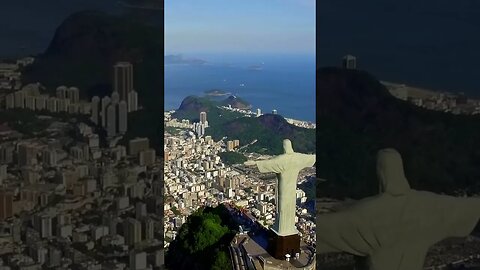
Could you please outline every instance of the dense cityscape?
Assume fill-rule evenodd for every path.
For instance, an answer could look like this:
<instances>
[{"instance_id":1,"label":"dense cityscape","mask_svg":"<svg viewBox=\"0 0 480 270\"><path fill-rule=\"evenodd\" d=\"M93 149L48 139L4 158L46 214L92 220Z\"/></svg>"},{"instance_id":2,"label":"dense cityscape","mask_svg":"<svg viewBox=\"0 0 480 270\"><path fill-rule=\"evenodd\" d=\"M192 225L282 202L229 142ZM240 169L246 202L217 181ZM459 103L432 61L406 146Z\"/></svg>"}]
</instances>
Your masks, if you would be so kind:
<instances>
[{"instance_id":1,"label":"dense cityscape","mask_svg":"<svg viewBox=\"0 0 480 270\"><path fill-rule=\"evenodd\" d=\"M112 67L112 77L113 92L108 96L85 99L76 86L59 86L55 89L47 89L38 83L24 85L21 79L22 68L36 60L29 57L10 63L0 63L0 99L2 104L0 141L0 269L159 269L163 264L163 213L162 209L163 201L163 161L157 157L156 152L151 146L148 138L123 139L128 131L128 114L141 109L136 92L133 87L133 65L127 62L119 62Z\"/></svg>"},{"instance_id":2,"label":"dense cityscape","mask_svg":"<svg viewBox=\"0 0 480 270\"><path fill-rule=\"evenodd\" d=\"M273 225L275 218L275 193L276 187L275 174L263 174L242 164L226 164L220 157L221 153L239 151L241 142L235 138L225 138L219 141L214 141L211 136L205 135L205 130L209 128L207 112L200 112L198 124L184 119L176 119L172 117L173 111L165 112L165 126L174 128L173 132L165 133L165 232L165 247L169 248L169 242L175 239L179 229L185 222L189 215L203 207L215 207L219 204L223 204L240 212L252 224L256 224L261 227L268 228ZM315 240L315 218L314 209L305 205L307 198L305 191L297 187L296 193L297 203L296 224L303 242L310 246L314 246ZM315 173L315 167L302 170L298 177L298 184L309 181L314 181ZM244 111L223 106L223 110L234 110L242 112L249 117L258 117L262 114L258 110L255 114L249 111ZM250 159L265 159L270 157L253 153L243 153ZM239 234L248 233L252 226L240 226ZM301 127L309 126L307 122L297 121Z\"/></svg>"}]
</instances>

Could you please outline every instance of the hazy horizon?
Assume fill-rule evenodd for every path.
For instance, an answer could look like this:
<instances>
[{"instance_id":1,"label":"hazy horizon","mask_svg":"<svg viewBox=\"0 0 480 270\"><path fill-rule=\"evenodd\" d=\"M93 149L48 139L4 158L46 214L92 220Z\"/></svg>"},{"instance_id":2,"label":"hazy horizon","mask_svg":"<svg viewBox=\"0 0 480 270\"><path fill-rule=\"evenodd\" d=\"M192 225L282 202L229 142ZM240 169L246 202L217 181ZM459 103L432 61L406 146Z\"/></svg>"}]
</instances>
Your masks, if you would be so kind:
<instances>
[{"instance_id":1,"label":"hazy horizon","mask_svg":"<svg viewBox=\"0 0 480 270\"><path fill-rule=\"evenodd\" d=\"M187 0L183 1L165 2L165 54L187 54L191 55L213 53L221 54L256 53L293 54L315 54L315 0L283 0L261 1L248 0L244 1L223 1L219 0L201 1Z\"/></svg>"}]
</instances>

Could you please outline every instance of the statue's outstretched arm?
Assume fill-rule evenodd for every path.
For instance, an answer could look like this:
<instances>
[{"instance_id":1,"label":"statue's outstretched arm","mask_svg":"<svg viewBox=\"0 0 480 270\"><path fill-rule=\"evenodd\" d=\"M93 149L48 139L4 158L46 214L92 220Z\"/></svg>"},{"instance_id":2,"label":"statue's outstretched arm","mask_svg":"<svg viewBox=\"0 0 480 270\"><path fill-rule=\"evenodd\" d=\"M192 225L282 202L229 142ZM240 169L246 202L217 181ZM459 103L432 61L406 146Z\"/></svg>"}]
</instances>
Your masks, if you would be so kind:
<instances>
[{"instance_id":1,"label":"statue's outstretched arm","mask_svg":"<svg viewBox=\"0 0 480 270\"><path fill-rule=\"evenodd\" d=\"M280 173L282 172L282 163L280 157L276 157L271 159L266 160L252 161L248 161L244 162L244 165L248 166L252 166L256 165L260 172L265 173L269 172Z\"/></svg>"}]
</instances>

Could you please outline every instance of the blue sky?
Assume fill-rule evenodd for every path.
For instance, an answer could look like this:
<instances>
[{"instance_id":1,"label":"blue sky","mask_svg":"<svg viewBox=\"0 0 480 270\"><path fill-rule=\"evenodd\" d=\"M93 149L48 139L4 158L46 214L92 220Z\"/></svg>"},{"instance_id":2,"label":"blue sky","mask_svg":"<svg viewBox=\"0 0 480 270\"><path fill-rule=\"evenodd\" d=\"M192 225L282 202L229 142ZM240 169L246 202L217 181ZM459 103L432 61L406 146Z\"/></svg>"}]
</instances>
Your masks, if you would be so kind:
<instances>
[{"instance_id":1,"label":"blue sky","mask_svg":"<svg viewBox=\"0 0 480 270\"><path fill-rule=\"evenodd\" d=\"M315 0L166 0L165 5L165 46L166 54L182 53L186 54L207 53L288 53L315 54Z\"/></svg>"}]
</instances>

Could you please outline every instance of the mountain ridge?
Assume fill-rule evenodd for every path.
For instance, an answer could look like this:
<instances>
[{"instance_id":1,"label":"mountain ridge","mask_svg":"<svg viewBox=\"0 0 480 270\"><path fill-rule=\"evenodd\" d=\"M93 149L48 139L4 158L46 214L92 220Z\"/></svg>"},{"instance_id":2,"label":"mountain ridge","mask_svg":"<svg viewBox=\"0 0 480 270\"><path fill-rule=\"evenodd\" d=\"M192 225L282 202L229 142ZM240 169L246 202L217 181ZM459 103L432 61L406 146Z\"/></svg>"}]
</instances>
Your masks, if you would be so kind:
<instances>
[{"instance_id":1,"label":"mountain ridge","mask_svg":"<svg viewBox=\"0 0 480 270\"><path fill-rule=\"evenodd\" d=\"M452 194L459 190L472 194L480 191L480 120L478 116L457 115L424 109L393 97L381 83L371 75L363 71L334 68L322 68L317 71L317 114L318 167L317 171L318 177L329 180L320 184L317 190L317 196L324 196L360 198L378 193L378 185L376 173L376 154L379 149L391 147L396 148L403 157L406 175L413 188L441 193Z\"/></svg>"}]
</instances>

